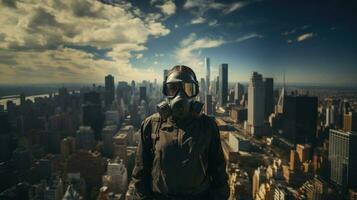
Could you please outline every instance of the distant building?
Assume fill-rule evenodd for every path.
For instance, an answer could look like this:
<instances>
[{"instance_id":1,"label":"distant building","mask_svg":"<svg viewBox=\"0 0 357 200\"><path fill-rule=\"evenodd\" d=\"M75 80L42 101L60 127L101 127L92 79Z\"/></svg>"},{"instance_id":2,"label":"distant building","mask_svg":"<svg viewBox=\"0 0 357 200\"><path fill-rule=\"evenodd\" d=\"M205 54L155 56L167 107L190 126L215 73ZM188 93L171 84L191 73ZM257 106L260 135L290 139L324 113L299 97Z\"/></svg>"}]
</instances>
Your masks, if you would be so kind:
<instances>
[{"instance_id":1,"label":"distant building","mask_svg":"<svg viewBox=\"0 0 357 200\"><path fill-rule=\"evenodd\" d=\"M102 128L104 121L104 117L101 108L101 102L100 95L98 92L92 91L90 92L84 93L83 99L82 110L82 124L85 126L90 126L94 132L95 136L97 140L100 138L100 132Z\"/></svg>"},{"instance_id":2,"label":"distant building","mask_svg":"<svg viewBox=\"0 0 357 200\"><path fill-rule=\"evenodd\" d=\"M265 174L266 169L263 167L259 167L254 171L252 181L252 198L255 199L256 199L256 195L257 195L261 184L265 182L267 180L266 173Z\"/></svg>"},{"instance_id":3,"label":"distant building","mask_svg":"<svg viewBox=\"0 0 357 200\"><path fill-rule=\"evenodd\" d=\"M115 159L117 158L123 160L123 161L126 166L127 162L127 135L122 133L118 134L113 137L114 142L113 143L113 158Z\"/></svg>"},{"instance_id":4,"label":"distant building","mask_svg":"<svg viewBox=\"0 0 357 200\"><path fill-rule=\"evenodd\" d=\"M251 134L256 135L260 135L262 131L264 123L264 111L265 113L264 105L265 107L264 99L265 93L263 80L262 75L256 72L253 72L248 88L248 130Z\"/></svg>"},{"instance_id":5,"label":"distant building","mask_svg":"<svg viewBox=\"0 0 357 200\"><path fill-rule=\"evenodd\" d=\"M205 60L204 64L205 62L206 78L205 92L206 96L208 94L210 94L209 87L210 89L210 58L206 57L205 56Z\"/></svg>"},{"instance_id":6,"label":"distant building","mask_svg":"<svg viewBox=\"0 0 357 200\"><path fill-rule=\"evenodd\" d=\"M344 114L343 119L343 130L346 132L353 131L357 131L357 112L350 112L346 114Z\"/></svg>"},{"instance_id":7,"label":"distant building","mask_svg":"<svg viewBox=\"0 0 357 200\"><path fill-rule=\"evenodd\" d=\"M111 125L119 125L119 114L117 110L107 110L105 113L105 124L106 126Z\"/></svg>"},{"instance_id":8,"label":"distant building","mask_svg":"<svg viewBox=\"0 0 357 200\"><path fill-rule=\"evenodd\" d=\"M114 77L111 75L107 75L105 78L105 104L106 106L110 106L114 100L115 90Z\"/></svg>"},{"instance_id":9,"label":"distant building","mask_svg":"<svg viewBox=\"0 0 357 200\"><path fill-rule=\"evenodd\" d=\"M103 185L108 186L110 192L125 194L128 184L128 177L127 170L122 160L118 163L117 161L108 163L107 170L107 175L103 177Z\"/></svg>"},{"instance_id":10,"label":"distant building","mask_svg":"<svg viewBox=\"0 0 357 200\"><path fill-rule=\"evenodd\" d=\"M147 90L145 86L143 86L139 88L139 93L140 91L139 96L141 98L139 98L141 102L142 100L147 101Z\"/></svg>"},{"instance_id":11,"label":"distant building","mask_svg":"<svg viewBox=\"0 0 357 200\"><path fill-rule=\"evenodd\" d=\"M44 200L62 200L63 192L63 183L61 179L62 178L57 178L51 181L53 182L50 185L45 188L44 195Z\"/></svg>"},{"instance_id":12,"label":"distant building","mask_svg":"<svg viewBox=\"0 0 357 200\"><path fill-rule=\"evenodd\" d=\"M75 143L75 141L76 143L75 138L71 137L67 137L63 139L62 138L61 145L61 155L63 158L67 158L70 155L75 152L76 147Z\"/></svg>"},{"instance_id":13,"label":"distant building","mask_svg":"<svg viewBox=\"0 0 357 200\"><path fill-rule=\"evenodd\" d=\"M303 144L297 144L296 149L297 152L299 157L300 162L303 163L308 160L311 160L310 156L311 150L311 145L306 144L302 145Z\"/></svg>"},{"instance_id":14,"label":"distant building","mask_svg":"<svg viewBox=\"0 0 357 200\"><path fill-rule=\"evenodd\" d=\"M229 145L232 150L232 152L236 152L243 151L249 152L250 150L250 141L247 139L234 133L235 132L229 132Z\"/></svg>"},{"instance_id":15,"label":"distant building","mask_svg":"<svg viewBox=\"0 0 357 200\"><path fill-rule=\"evenodd\" d=\"M283 137L293 144L298 144L313 143L316 136L317 118L317 107L318 101L317 97L303 96L285 96L285 94L283 98L282 111L283 111L282 116L282 125L281 130L283 131L282 136Z\"/></svg>"},{"instance_id":16,"label":"distant building","mask_svg":"<svg viewBox=\"0 0 357 200\"><path fill-rule=\"evenodd\" d=\"M206 115L213 115L214 113L214 111L212 99L212 95L210 95L206 94L205 97L204 111Z\"/></svg>"},{"instance_id":17,"label":"distant building","mask_svg":"<svg viewBox=\"0 0 357 200\"><path fill-rule=\"evenodd\" d=\"M205 103L205 97L206 91L205 86L206 88L205 84L206 86L205 79L203 78L201 78L200 83L200 93L199 91L200 102Z\"/></svg>"},{"instance_id":18,"label":"distant building","mask_svg":"<svg viewBox=\"0 0 357 200\"><path fill-rule=\"evenodd\" d=\"M357 179L356 181L357 173L357 132L347 132L331 129L330 128L329 143L329 158L331 165L330 178L333 183L344 188L350 187L351 188L357 188Z\"/></svg>"},{"instance_id":19,"label":"distant building","mask_svg":"<svg viewBox=\"0 0 357 200\"><path fill-rule=\"evenodd\" d=\"M240 83L237 82L235 85L234 92L234 101L236 105L240 105L240 101L242 100L244 93L244 86Z\"/></svg>"},{"instance_id":20,"label":"distant building","mask_svg":"<svg viewBox=\"0 0 357 200\"><path fill-rule=\"evenodd\" d=\"M274 106L275 102L274 97L274 82L273 78L265 78L264 81L265 93L264 97L265 97L264 103L265 101L265 113L264 115L267 120L270 115L270 114L274 112Z\"/></svg>"},{"instance_id":21,"label":"distant building","mask_svg":"<svg viewBox=\"0 0 357 200\"><path fill-rule=\"evenodd\" d=\"M219 94L218 93L219 99L219 106L223 107L227 103L228 91L228 64L221 64L219 67L219 84L218 88Z\"/></svg>"},{"instance_id":22,"label":"distant building","mask_svg":"<svg viewBox=\"0 0 357 200\"><path fill-rule=\"evenodd\" d=\"M163 72L163 81L166 80L166 79L168 75L169 70L165 69Z\"/></svg>"},{"instance_id":23,"label":"distant building","mask_svg":"<svg viewBox=\"0 0 357 200\"><path fill-rule=\"evenodd\" d=\"M103 155L107 157L111 157L113 153L113 137L115 134L117 130L117 126L115 125L111 125L103 128L102 133L103 149Z\"/></svg>"},{"instance_id":24,"label":"distant building","mask_svg":"<svg viewBox=\"0 0 357 200\"><path fill-rule=\"evenodd\" d=\"M131 125L127 125L123 126L119 131L118 134L125 134L126 136L126 141L127 145L131 145L130 146L134 145L134 127Z\"/></svg>"},{"instance_id":25,"label":"distant building","mask_svg":"<svg viewBox=\"0 0 357 200\"><path fill-rule=\"evenodd\" d=\"M230 116L235 123L242 123L247 120L247 108L241 107L233 107L231 111L230 112Z\"/></svg>"},{"instance_id":26,"label":"distant building","mask_svg":"<svg viewBox=\"0 0 357 200\"><path fill-rule=\"evenodd\" d=\"M91 150L94 148L95 144L94 132L93 131L90 126L80 126L76 134L76 148L79 149L87 150Z\"/></svg>"}]
</instances>

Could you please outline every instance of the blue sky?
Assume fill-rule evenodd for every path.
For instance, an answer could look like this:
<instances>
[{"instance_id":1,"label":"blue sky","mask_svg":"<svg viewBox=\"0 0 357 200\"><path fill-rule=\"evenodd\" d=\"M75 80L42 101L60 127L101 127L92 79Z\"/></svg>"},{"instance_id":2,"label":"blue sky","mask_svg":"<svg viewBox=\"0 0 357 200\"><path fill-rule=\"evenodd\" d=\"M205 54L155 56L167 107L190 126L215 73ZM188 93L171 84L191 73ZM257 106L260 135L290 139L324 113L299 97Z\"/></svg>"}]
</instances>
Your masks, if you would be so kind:
<instances>
[{"instance_id":1,"label":"blue sky","mask_svg":"<svg viewBox=\"0 0 357 200\"><path fill-rule=\"evenodd\" d=\"M101 1L71 0L61 3L52 0L42 1L15 1L3 0L0 5L3 14L0 19L0 84L53 83L79 83L102 82L106 74L111 73L118 80L161 80L163 70L177 64L184 64L193 68L200 78L204 73L203 60L205 56L210 57L212 65L212 77L216 76L218 64L229 63L229 81L248 81L252 72L257 71L268 77L274 77L276 82L282 82L282 73L286 73L286 81L292 83L306 83L316 85L357 85L357 29L355 24L357 16L354 12L357 7L353 1L279 1L259 0L237 1L189 0L179 1L169 0Z\"/></svg>"}]
</instances>

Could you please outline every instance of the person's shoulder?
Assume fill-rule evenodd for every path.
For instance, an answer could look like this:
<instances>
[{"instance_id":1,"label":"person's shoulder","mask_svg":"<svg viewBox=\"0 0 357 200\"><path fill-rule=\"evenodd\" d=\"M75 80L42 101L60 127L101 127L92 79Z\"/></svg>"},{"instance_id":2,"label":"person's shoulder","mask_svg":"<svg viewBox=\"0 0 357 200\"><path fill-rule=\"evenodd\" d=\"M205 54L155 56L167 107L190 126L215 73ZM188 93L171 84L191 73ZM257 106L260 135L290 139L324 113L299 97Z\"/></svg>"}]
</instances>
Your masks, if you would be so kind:
<instances>
[{"instance_id":1,"label":"person's shoulder","mask_svg":"<svg viewBox=\"0 0 357 200\"><path fill-rule=\"evenodd\" d=\"M146 117L144 121L156 121L160 120L160 115L157 111L156 113L154 113L151 115L147 117Z\"/></svg>"},{"instance_id":2,"label":"person's shoulder","mask_svg":"<svg viewBox=\"0 0 357 200\"><path fill-rule=\"evenodd\" d=\"M203 113L200 116L200 118L201 122L208 126L208 127L213 128L217 127L217 124L214 116L209 116Z\"/></svg>"},{"instance_id":3,"label":"person's shoulder","mask_svg":"<svg viewBox=\"0 0 357 200\"><path fill-rule=\"evenodd\" d=\"M144 126L146 126L150 123L155 122L159 122L160 120L160 115L159 113L155 113L145 118L143 121Z\"/></svg>"}]
</instances>

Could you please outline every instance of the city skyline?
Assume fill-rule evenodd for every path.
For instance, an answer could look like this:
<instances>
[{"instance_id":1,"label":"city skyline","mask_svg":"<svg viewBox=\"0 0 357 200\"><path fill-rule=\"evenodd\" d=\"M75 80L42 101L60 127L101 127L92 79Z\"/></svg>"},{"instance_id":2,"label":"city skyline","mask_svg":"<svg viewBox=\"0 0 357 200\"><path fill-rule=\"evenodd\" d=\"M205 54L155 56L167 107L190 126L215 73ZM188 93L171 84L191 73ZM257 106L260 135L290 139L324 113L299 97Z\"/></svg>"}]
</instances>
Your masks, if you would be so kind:
<instances>
[{"instance_id":1,"label":"city skyline","mask_svg":"<svg viewBox=\"0 0 357 200\"><path fill-rule=\"evenodd\" d=\"M316 85L357 86L355 77L357 73L356 38L356 29L353 22L356 16L353 12L356 5L352 3L326 2L322 1L312 2L293 1L288 3L283 1L208 1L204 3L200 1L179 1L165 0L123 2L115 1L78 1L58 2L50 0L38 2L1 1L0 7L2 11L0 37L0 85L63 83L95 83L102 82L102 77L111 73L117 81L146 80L162 80L162 71L178 64L184 64L192 68L198 74L198 78L205 77L204 57L210 57L211 75L212 79L218 75L218 66L223 63L228 63L228 82L248 82L253 71L261 72L266 77L273 77L277 84L281 83L285 72L287 83L300 83Z\"/></svg>"}]
</instances>

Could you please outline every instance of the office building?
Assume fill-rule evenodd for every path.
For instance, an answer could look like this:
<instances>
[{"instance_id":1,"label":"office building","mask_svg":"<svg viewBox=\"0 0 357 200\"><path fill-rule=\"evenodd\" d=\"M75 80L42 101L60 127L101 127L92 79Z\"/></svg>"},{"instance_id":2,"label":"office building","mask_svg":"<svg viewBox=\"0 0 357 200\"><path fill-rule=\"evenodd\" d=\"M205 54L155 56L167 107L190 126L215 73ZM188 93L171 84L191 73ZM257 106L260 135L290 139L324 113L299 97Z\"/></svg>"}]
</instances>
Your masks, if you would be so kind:
<instances>
[{"instance_id":1,"label":"office building","mask_svg":"<svg viewBox=\"0 0 357 200\"><path fill-rule=\"evenodd\" d=\"M244 93L244 87L241 83L237 82L235 85L234 92L234 102L236 105L240 105L240 101L242 100Z\"/></svg>"},{"instance_id":2,"label":"office building","mask_svg":"<svg viewBox=\"0 0 357 200\"><path fill-rule=\"evenodd\" d=\"M333 183L341 187L346 189L347 187L352 188L357 187L357 179L356 181L357 173L357 132L346 132L339 130L330 129L329 142L329 148L328 157L331 165L330 172L330 178Z\"/></svg>"},{"instance_id":3,"label":"office building","mask_svg":"<svg viewBox=\"0 0 357 200\"><path fill-rule=\"evenodd\" d=\"M242 123L247 120L247 108L243 107L233 107L231 111L230 112L230 116L235 123Z\"/></svg>"},{"instance_id":4,"label":"office building","mask_svg":"<svg viewBox=\"0 0 357 200\"><path fill-rule=\"evenodd\" d=\"M219 91L218 95L219 99L219 106L223 107L224 106L225 106L227 102L228 92L228 64L221 64L219 67L219 76L218 91Z\"/></svg>"},{"instance_id":5,"label":"office building","mask_svg":"<svg viewBox=\"0 0 357 200\"><path fill-rule=\"evenodd\" d=\"M262 132L263 127L264 123L264 115L265 111L264 106L265 106L264 99L265 93L263 80L262 75L256 72L253 72L248 88L248 130L251 134L256 135L260 135Z\"/></svg>"},{"instance_id":6,"label":"office building","mask_svg":"<svg viewBox=\"0 0 357 200\"><path fill-rule=\"evenodd\" d=\"M114 100L115 91L114 78L112 75L107 75L105 78L105 104L106 106L110 106Z\"/></svg>"},{"instance_id":7,"label":"office building","mask_svg":"<svg viewBox=\"0 0 357 200\"><path fill-rule=\"evenodd\" d=\"M209 90L210 86L210 58L206 57L205 56L205 60L204 64L205 62L206 78L205 93L206 94L210 94Z\"/></svg>"},{"instance_id":8,"label":"office building","mask_svg":"<svg viewBox=\"0 0 357 200\"><path fill-rule=\"evenodd\" d=\"M264 113L265 119L268 119L270 115L270 114L274 112L274 106L275 102L274 97L274 83L273 78L265 78L264 81L265 93L264 98L265 96L265 115Z\"/></svg>"},{"instance_id":9,"label":"office building","mask_svg":"<svg viewBox=\"0 0 357 200\"><path fill-rule=\"evenodd\" d=\"M68 156L75 152L76 145L75 144L75 138L71 137L67 137L63 139L62 138L61 145L61 154L62 158L68 158Z\"/></svg>"},{"instance_id":10,"label":"office building","mask_svg":"<svg viewBox=\"0 0 357 200\"><path fill-rule=\"evenodd\" d=\"M346 132L353 131L357 131L357 112L350 112L346 114L344 114L343 119L343 130Z\"/></svg>"},{"instance_id":11,"label":"office building","mask_svg":"<svg viewBox=\"0 0 357 200\"><path fill-rule=\"evenodd\" d=\"M102 178L103 182L103 185L108 186L110 192L116 193L116 194L120 193L122 194L127 191L126 190L128 185L128 177L127 170L122 160L121 159L119 163L118 161L113 162L109 162L107 168L107 175Z\"/></svg>"},{"instance_id":12,"label":"office building","mask_svg":"<svg viewBox=\"0 0 357 200\"><path fill-rule=\"evenodd\" d=\"M94 148L95 144L94 132L93 131L90 126L80 126L76 134L76 148L79 149L87 150L91 150Z\"/></svg>"},{"instance_id":13,"label":"office building","mask_svg":"<svg viewBox=\"0 0 357 200\"><path fill-rule=\"evenodd\" d=\"M147 88L144 86L143 86L139 88L139 97L140 101L145 100L143 101L147 101Z\"/></svg>"},{"instance_id":14,"label":"office building","mask_svg":"<svg viewBox=\"0 0 357 200\"><path fill-rule=\"evenodd\" d=\"M282 120L283 118L282 128L283 132L282 136L286 139L293 144L302 144L309 143L313 144L316 136L317 118L317 104L318 102L317 97L303 96L285 96L284 98Z\"/></svg>"},{"instance_id":15,"label":"office building","mask_svg":"<svg viewBox=\"0 0 357 200\"><path fill-rule=\"evenodd\" d=\"M102 133L103 149L103 155L107 157L111 157L111 156L113 152L113 137L115 134L117 130L117 126L115 125L111 125L103 128Z\"/></svg>"},{"instance_id":16,"label":"office building","mask_svg":"<svg viewBox=\"0 0 357 200\"><path fill-rule=\"evenodd\" d=\"M119 133L113 137L114 142L113 143L113 158L115 159L119 159L123 160L123 161L126 166L127 162L127 135L122 133Z\"/></svg>"},{"instance_id":17,"label":"office building","mask_svg":"<svg viewBox=\"0 0 357 200\"><path fill-rule=\"evenodd\" d=\"M98 92L92 91L84 94L83 98L82 111L82 124L85 126L90 126L94 132L95 136L95 139L100 139L100 132L102 128L104 121L104 114L102 113L101 104L100 94Z\"/></svg>"},{"instance_id":18,"label":"office building","mask_svg":"<svg viewBox=\"0 0 357 200\"><path fill-rule=\"evenodd\" d=\"M212 99L212 95L210 95L206 94L205 97L204 111L206 115L213 115L214 113L214 109Z\"/></svg>"},{"instance_id":19,"label":"office building","mask_svg":"<svg viewBox=\"0 0 357 200\"><path fill-rule=\"evenodd\" d=\"M206 85L205 80L206 79L202 78L201 77L199 87L200 89L199 94L199 98L200 102L205 103L205 99L206 89L205 90Z\"/></svg>"}]
</instances>

